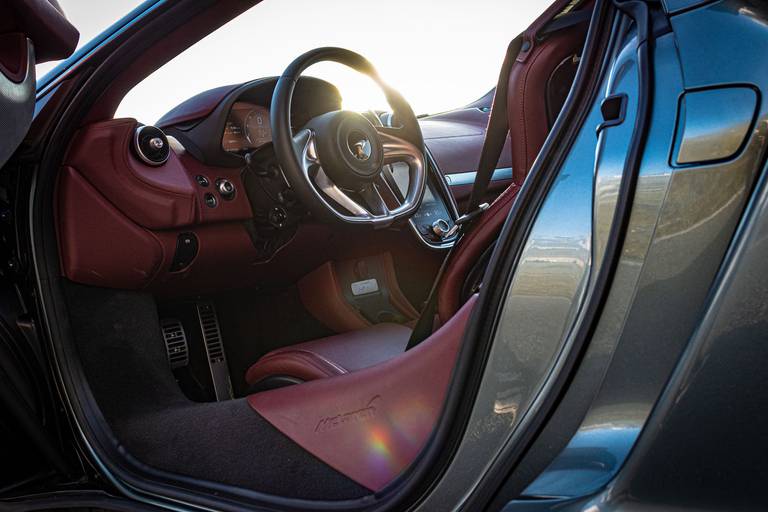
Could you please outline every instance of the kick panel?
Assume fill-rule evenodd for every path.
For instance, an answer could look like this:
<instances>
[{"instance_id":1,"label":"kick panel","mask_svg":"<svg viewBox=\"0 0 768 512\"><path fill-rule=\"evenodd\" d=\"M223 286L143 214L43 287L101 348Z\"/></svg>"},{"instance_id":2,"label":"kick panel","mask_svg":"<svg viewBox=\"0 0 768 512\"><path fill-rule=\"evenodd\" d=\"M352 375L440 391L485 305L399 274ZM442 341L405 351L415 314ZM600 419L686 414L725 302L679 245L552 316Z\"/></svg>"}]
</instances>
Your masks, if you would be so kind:
<instances>
[{"instance_id":1,"label":"kick panel","mask_svg":"<svg viewBox=\"0 0 768 512\"><path fill-rule=\"evenodd\" d=\"M327 262L300 280L299 290L302 303L313 316L335 332L344 332L365 328L377 323L390 322L411 325L419 316L418 312L404 295L398 283L392 256L388 252L377 255L338 261Z\"/></svg>"}]
</instances>

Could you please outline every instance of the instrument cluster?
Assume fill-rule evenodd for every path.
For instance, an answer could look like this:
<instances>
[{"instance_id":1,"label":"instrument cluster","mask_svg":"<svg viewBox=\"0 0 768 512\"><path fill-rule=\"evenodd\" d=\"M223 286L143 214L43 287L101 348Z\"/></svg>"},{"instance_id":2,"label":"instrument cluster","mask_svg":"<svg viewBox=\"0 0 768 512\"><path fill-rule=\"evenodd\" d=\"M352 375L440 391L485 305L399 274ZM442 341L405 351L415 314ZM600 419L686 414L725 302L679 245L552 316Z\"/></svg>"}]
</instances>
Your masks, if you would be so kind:
<instances>
[{"instance_id":1,"label":"instrument cluster","mask_svg":"<svg viewBox=\"0 0 768 512\"><path fill-rule=\"evenodd\" d=\"M232 153L236 153L253 150L271 142L272 138L268 108L247 102L239 101L233 104L226 121L221 144L223 150Z\"/></svg>"}]
</instances>

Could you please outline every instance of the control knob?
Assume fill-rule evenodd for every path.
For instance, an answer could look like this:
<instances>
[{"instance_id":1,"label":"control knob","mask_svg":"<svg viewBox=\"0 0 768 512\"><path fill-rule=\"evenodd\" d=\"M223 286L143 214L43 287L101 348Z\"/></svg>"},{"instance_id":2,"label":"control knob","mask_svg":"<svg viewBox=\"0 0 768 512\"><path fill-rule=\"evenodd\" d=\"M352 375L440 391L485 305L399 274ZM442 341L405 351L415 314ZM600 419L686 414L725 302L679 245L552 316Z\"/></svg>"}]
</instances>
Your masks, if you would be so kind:
<instances>
[{"instance_id":1,"label":"control knob","mask_svg":"<svg viewBox=\"0 0 768 512\"><path fill-rule=\"evenodd\" d=\"M233 183L227 179L223 179L216 180L216 188L223 200L230 200L234 197L235 191L235 187Z\"/></svg>"},{"instance_id":2,"label":"control knob","mask_svg":"<svg viewBox=\"0 0 768 512\"><path fill-rule=\"evenodd\" d=\"M435 221L432 225L432 232L441 240L449 236L451 228L448 222L441 218Z\"/></svg>"}]
</instances>

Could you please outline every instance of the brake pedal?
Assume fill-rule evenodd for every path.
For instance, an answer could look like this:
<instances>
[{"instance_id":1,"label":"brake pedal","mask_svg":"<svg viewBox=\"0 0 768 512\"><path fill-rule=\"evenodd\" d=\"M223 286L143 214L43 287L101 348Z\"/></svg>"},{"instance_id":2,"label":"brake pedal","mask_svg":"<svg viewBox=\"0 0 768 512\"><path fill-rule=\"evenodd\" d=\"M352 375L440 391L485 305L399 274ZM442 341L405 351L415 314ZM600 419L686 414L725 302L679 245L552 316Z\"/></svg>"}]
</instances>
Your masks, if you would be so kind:
<instances>
[{"instance_id":1,"label":"brake pedal","mask_svg":"<svg viewBox=\"0 0 768 512\"><path fill-rule=\"evenodd\" d=\"M161 328L165 344L167 357L171 369L175 369L187 366L189 363L189 355L187 339L182 323L177 319L171 318L161 320Z\"/></svg>"},{"instance_id":2,"label":"brake pedal","mask_svg":"<svg viewBox=\"0 0 768 512\"><path fill-rule=\"evenodd\" d=\"M213 384L215 397L217 401L233 399L233 392L218 319L214 305L209 302L198 302L196 308Z\"/></svg>"}]
</instances>

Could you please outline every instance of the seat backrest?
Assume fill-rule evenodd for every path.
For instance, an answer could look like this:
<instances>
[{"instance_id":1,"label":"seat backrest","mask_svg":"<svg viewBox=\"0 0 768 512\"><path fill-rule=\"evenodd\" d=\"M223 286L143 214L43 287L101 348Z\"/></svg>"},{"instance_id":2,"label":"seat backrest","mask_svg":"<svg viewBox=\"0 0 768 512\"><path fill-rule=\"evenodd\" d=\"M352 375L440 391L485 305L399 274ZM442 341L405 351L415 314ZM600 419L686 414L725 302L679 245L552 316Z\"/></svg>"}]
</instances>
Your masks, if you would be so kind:
<instances>
[{"instance_id":1,"label":"seat backrest","mask_svg":"<svg viewBox=\"0 0 768 512\"><path fill-rule=\"evenodd\" d=\"M571 86L588 27L587 23L576 24L548 34L541 38L542 29L555 18L575 10L590 9L593 1L575 2L571 0L557 0L525 31L521 49L510 71L507 104L508 121L510 132L513 174L513 183L497 198L455 249L447 266L438 291L438 315L441 323L447 321L458 309L462 301L462 292L466 280L488 248L497 237L524 180L543 144Z\"/></svg>"}]
</instances>

